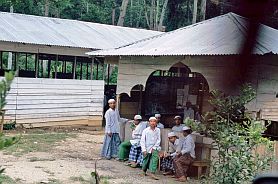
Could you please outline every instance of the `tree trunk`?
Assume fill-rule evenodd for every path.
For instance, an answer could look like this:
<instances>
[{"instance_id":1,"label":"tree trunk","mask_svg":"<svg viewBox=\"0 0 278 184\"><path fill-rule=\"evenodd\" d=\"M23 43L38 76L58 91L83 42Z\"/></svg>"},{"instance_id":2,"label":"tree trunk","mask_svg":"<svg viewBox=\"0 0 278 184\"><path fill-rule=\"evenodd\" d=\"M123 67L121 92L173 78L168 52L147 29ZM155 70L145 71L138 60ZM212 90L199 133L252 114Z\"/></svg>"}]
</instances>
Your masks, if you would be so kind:
<instances>
[{"instance_id":1,"label":"tree trunk","mask_svg":"<svg viewBox=\"0 0 278 184\"><path fill-rule=\"evenodd\" d=\"M206 16L206 0L202 0L201 5L201 16L202 18L201 19L202 21L205 20Z\"/></svg>"},{"instance_id":2,"label":"tree trunk","mask_svg":"<svg viewBox=\"0 0 278 184\"><path fill-rule=\"evenodd\" d=\"M160 3L159 0L156 0L156 4L155 17L154 30L158 30L158 26L159 22L158 23L159 19L159 7Z\"/></svg>"},{"instance_id":3,"label":"tree trunk","mask_svg":"<svg viewBox=\"0 0 278 184\"><path fill-rule=\"evenodd\" d=\"M120 10L120 15L118 21L117 26L123 26L124 25L124 21L126 13L129 0L123 0L122 3Z\"/></svg>"},{"instance_id":4,"label":"tree trunk","mask_svg":"<svg viewBox=\"0 0 278 184\"><path fill-rule=\"evenodd\" d=\"M151 29L151 27L148 15L148 9L146 4L146 0L142 0L144 1L144 3L145 17L147 25L148 25L149 29Z\"/></svg>"},{"instance_id":5,"label":"tree trunk","mask_svg":"<svg viewBox=\"0 0 278 184\"><path fill-rule=\"evenodd\" d=\"M150 15L150 19L149 17L150 21L149 20L150 23L150 29L153 30L154 30L154 18L155 4L155 0L151 0L151 4Z\"/></svg>"},{"instance_id":6,"label":"tree trunk","mask_svg":"<svg viewBox=\"0 0 278 184\"><path fill-rule=\"evenodd\" d=\"M49 15L49 7L50 3L49 0L45 0L45 4L44 8L45 8L44 16L48 17Z\"/></svg>"},{"instance_id":7,"label":"tree trunk","mask_svg":"<svg viewBox=\"0 0 278 184\"><path fill-rule=\"evenodd\" d=\"M115 8L113 8L112 11L112 25L115 25Z\"/></svg>"},{"instance_id":8,"label":"tree trunk","mask_svg":"<svg viewBox=\"0 0 278 184\"><path fill-rule=\"evenodd\" d=\"M198 0L194 0L193 9L193 13L192 24L196 23L197 17L197 6Z\"/></svg>"},{"instance_id":9,"label":"tree trunk","mask_svg":"<svg viewBox=\"0 0 278 184\"><path fill-rule=\"evenodd\" d=\"M158 27L158 31L163 31L163 22L165 17L165 13L167 8L168 0L165 0L163 5L160 17L160 19Z\"/></svg>"}]
</instances>

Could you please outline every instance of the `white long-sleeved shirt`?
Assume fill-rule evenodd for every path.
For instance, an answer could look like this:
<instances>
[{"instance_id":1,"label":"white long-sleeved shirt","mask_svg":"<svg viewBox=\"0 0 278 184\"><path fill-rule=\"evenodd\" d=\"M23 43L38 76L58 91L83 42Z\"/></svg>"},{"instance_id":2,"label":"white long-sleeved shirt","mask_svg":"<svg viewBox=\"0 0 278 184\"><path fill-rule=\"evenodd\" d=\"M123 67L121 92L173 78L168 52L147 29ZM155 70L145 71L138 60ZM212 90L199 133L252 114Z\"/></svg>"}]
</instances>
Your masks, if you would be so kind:
<instances>
[{"instance_id":1,"label":"white long-sleeved shirt","mask_svg":"<svg viewBox=\"0 0 278 184\"><path fill-rule=\"evenodd\" d=\"M179 145L178 151L179 149L182 155L183 155L187 153L191 155L190 156L193 158L196 158L195 153L195 143L193 138L191 134L187 135L185 138L184 137L181 141Z\"/></svg>"},{"instance_id":2,"label":"white long-sleeved shirt","mask_svg":"<svg viewBox=\"0 0 278 184\"><path fill-rule=\"evenodd\" d=\"M148 124L148 122L141 122L137 125L135 125L135 129L132 132L132 140L130 140L130 142L132 145L139 144L141 139L142 133L145 128L147 128Z\"/></svg>"},{"instance_id":3,"label":"white long-sleeved shirt","mask_svg":"<svg viewBox=\"0 0 278 184\"><path fill-rule=\"evenodd\" d=\"M163 124L159 122L157 125L157 128L164 129L164 125Z\"/></svg>"},{"instance_id":4,"label":"white long-sleeved shirt","mask_svg":"<svg viewBox=\"0 0 278 184\"><path fill-rule=\"evenodd\" d=\"M178 132L182 132L182 128L186 125L183 124L178 125L180 126L174 125L176 126L172 127L172 131L175 132L180 133Z\"/></svg>"},{"instance_id":5,"label":"white long-sleeved shirt","mask_svg":"<svg viewBox=\"0 0 278 184\"><path fill-rule=\"evenodd\" d=\"M187 108L189 109L185 108L184 111L184 119L188 118L193 119L194 119L194 110L191 108Z\"/></svg>"},{"instance_id":6,"label":"white long-sleeved shirt","mask_svg":"<svg viewBox=\"0 0 278 184\"><path fill-rule=\"evenodd\" d=\"M154 150L160 150L160 144L161 140L160 133L160 129L156 127L153 131L150 127L147 127L147 128L143 130L141 139L140 143L142 151L143 152L147 151L145 152L151 153L153 149Z\"/></svg>"},{"instance_id":7,"label":"white long-sleeved shirt","mask_svg":"<svg viewBox=\"0 0 278 184\"><path fill-rule=\"evenodd\" d=\"M113 110L113 109L110 108L106 111L105 116L106 124L105 129L105 133L120 133L120 124L118 123L124 123L128 120L124 118L122 118L120 117L118 109Z\"/></svg>"},{"instance_id":8,"label":"white long-sleeved shirt","mask_svg":"<svg viewBox=\"0 0 278 184\"><path fill-rule=\"evenodd\" d=\"M176 139L174 143L174 144L170 142L169 143L169 151L170 155L174 157L174 155L175 157L177 153L176 152L178 148L179 144L179 139Z\"/></svg>"}]
</instances>

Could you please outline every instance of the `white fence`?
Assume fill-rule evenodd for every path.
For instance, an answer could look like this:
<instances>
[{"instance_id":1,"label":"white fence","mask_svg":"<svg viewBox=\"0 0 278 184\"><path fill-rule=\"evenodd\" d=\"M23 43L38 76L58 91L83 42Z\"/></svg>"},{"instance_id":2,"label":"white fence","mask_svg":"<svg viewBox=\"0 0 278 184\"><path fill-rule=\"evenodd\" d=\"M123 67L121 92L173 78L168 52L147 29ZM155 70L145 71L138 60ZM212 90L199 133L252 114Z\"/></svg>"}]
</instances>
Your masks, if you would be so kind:
<instances>
[{"instance_id":1,"label":"white fence","mask_svg":"<svg viewBox=\"0 0 278 184\"><path fill-rule=\"evenodd\" d=\"M100 80L81 80L59 79L29 78L20 78L18 77L14 79L11 90L7 98L7 105L5 106L6 112L5 120L15 120L17 124L21 124L27 127L49 126L54 125L88 124L100 126L101 124L103 109L104 87L104 81Z\"/></svg>"}]
</instances>

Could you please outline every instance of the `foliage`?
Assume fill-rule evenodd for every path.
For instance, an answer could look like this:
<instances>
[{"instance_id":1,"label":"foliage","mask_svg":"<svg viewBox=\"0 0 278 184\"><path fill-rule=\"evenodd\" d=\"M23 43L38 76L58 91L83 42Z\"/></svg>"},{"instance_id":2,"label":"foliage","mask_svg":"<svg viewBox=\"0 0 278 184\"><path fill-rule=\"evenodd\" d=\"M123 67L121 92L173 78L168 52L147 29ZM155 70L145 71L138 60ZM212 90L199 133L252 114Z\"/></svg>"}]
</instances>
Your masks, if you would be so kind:
<instances>
[{"instance_id":1,"label":"foliage","mask_svg":"<svg viewBox=\"0 0 278 184\"><path fill-rule=\"evenodd\" d=\"M214 111L210 113L209 124L207 131L208 135L212 137L214 141L214 144L218 151L218 153L212 164L212 172L206 183L241 184L248 183L253 179L255 175L268 169L273 158L273 142L268 139L263 137L262 134L266 128L260 121L257 121L247 116L244 112L244 105L255 98L255 93L251 86L244 85L239 95L233 96L226 96L222 93L218 91L213 91L210 103L215 107ZM259 153L259 148L265 152Z\"/></svg>"},{"instance_id":2,"label":"foliage","mask_svg":"<svg viewBox=\"0 0 278 184\"><path fill-rule=\"evenodd\" d=\"M1 131L3 130L3 126L4 118L5 111L3 110L5 105L7 104L6 99L8 92L10 89L14 76L12 72L8 72L10 73L5 73L5 77L0 83L0 112L2 117L1 120L0 124L1 128L0 133L0 150L1 150L14 144L20 139L16 137L4 137ZM2 168L0 168L0 178L5 169ZM1 177L0 179L2 180ZM0 182L1 184L1 180Z\"/></svg>"},{"instance_id":3,"label":"foliage","mask_svg":"<svg viewBox=\"0 0 278 184\"><path fill-rule=\"evenodd\" d=\"M57 17L69 19L81 20L109 24L116 23L120 13L120 7L122 3L122 0L46 0L0 0L0 11L10 11L10 6L13 5L14 12L26 14L40 15L41 16L45 15L46 2L49 2L49 11L48 15L51 17ZM126 14L124 24L126 26L141 28L153 28L146 22L151 18L147 18L151 12L154 12L153 18L154 20L161 15L161 11L163 4L163 0L156 0L152 4L153 0L129 0ZM165 16L163 21L167 31L173 30L185 26L190 25L191 23L193 11L193 1L187 0L180 1L178 0L168 0ZM236 12L240 11L239 6L240 0L230 1L225 1L221 2L218 0L207 0L206 13L206 19L218 16L225 13L232 12ZM278 26L278 21L277 4L276 0L269 0L270 5L266 14L267 18L264 22L275 28ZM201 22L201 3L198 3L198 13L197 20ZM115 11L115 19L113 22L112 19L113 11ZM157 6L153 7L152 8L153 4ZM148 16L145 16L147 12Z\"/></svg>"},{"instance_id":4,"label":"foliage","mask_svg":"<svg viewBox=\"0 0 278 184\"><path fill-rule=\"evenodd\" d=\"M191 119L187 117L184 121L184 124L189 127L190 127L192 131L199 132L203 132L205 129L205 125L193 119Z\"/></svg>"}]
</instances>

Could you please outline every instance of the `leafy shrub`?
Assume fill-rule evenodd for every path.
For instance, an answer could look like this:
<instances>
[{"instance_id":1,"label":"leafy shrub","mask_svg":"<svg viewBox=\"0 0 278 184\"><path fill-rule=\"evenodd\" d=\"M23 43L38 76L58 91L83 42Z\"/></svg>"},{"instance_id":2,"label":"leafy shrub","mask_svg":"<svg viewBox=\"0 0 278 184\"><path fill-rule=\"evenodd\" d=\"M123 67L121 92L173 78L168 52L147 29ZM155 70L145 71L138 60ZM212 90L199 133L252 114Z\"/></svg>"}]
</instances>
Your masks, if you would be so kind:
<instances>
[{"instance_id":1,"label":"leafy shrub","mask_svg":"<svg viewBox=\"0 0 278 184\"><path fill-rule=\"evenodd\" d=\"M218 91L212 92L212 97L210 102L214 107L214 111L207 114L206 122L208 125L206 132L209 136L213 138L215 148L217 148L218 152L212 163L212 171L205 183L216 184L216 183L227 184L239 184L250 183L256 174L268 170L270 167L271 162L273 158L273 142L268 139L263 137L262 134L265 131L266 127L262 122L255 120L248 116L244 113L245 109L243 106L255 98L255 91L248 85L244 85L239 95L233 96L226 96L222 93ZM259 148L263 148L264 152L262 153L258 153Z\"/></svg>"}]
</instances>

